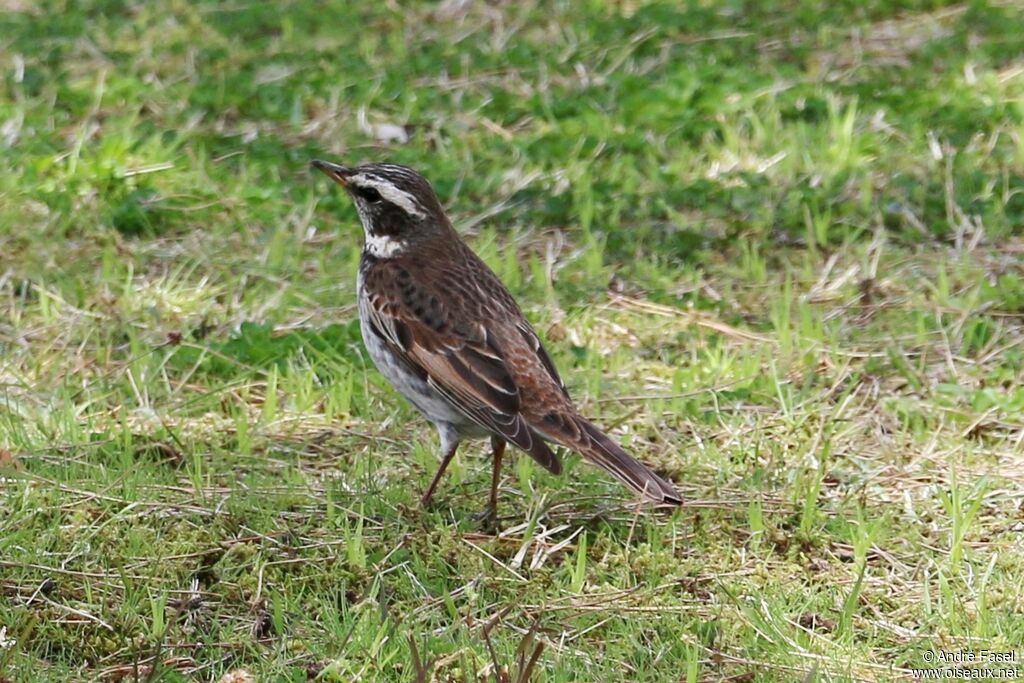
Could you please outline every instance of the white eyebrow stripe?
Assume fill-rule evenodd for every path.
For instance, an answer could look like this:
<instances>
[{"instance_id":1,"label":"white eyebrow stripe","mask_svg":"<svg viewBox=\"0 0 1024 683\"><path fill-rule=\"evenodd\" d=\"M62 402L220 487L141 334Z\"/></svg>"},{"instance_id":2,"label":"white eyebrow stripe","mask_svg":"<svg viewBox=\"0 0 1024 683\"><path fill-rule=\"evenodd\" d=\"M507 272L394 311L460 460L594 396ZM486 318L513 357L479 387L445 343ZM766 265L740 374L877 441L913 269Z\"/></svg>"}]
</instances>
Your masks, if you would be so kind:
<instances>
[{"instance_id":1,"label":"white eyebrow stripe","mask_svg":"<svg viewBox=\"0 0 1024 683\"><path fill-rule=\"evenodd\" d=\"M392 184L365 174L358 174L349 177L349 182L359 187L368 187L377 190L384 199L400 208L408 214L417 218L421 218L425 216L418 203L412 195L396 187Z\"/></svg>"}]
</instances>

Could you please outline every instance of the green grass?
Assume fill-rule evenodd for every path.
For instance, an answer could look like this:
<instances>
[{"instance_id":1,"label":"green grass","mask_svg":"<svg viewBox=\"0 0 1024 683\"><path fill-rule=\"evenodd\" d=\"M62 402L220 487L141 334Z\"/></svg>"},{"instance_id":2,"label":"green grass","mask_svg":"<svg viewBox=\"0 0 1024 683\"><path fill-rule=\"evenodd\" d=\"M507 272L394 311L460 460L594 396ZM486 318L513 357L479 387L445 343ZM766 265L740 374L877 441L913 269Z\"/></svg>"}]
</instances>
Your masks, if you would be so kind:
<instances>
[{"instance_id":1,"label":"green grass","mask_svg":"<svg viewBox=\"0 0 1024 683\"><path fill-rule=\"evenodd\" d=\"M0 621L0 681L213 680L242 669L259 681L444 680L563 681L842 681L905 678L929 650L1008 650L1024 641L1020 540L1024 442L1024 80L1020 2L746 2L354 3L12 2L0 12ZM483 443L465 446L429 511L416 503L437 462L436 435L369 365L354 322L354 276L362 237L348 199L307 167L311 158L409 163L431 178L462 232L519 297L582 408L634 453L678 482L688 504L671 515L635 509L623 489L570 454L566 476L554 478L520 456L505 466L500 507L504 532L484 535L471 518L484 504L491 475ZM379 124L405 127L408 141L381 140Z\"/></svg>"}]
</instances>

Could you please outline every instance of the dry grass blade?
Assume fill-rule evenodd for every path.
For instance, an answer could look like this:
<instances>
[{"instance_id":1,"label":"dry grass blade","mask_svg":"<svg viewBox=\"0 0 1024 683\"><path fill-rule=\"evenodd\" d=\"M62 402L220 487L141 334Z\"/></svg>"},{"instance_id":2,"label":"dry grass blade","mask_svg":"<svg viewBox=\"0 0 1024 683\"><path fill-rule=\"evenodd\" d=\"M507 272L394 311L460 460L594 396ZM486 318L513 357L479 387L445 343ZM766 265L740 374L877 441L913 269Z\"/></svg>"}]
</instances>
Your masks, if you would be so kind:
<instances>
[{"instance_id":1,"label":"dry grass blade","mask_svg":"<svg viewBox=\"0 0 1024 683\"><path fill-rule=\"evenodd\" d=\"M698 313L680 310L672 307L611 292L609 296L613 303L618 306L629 309L633 309L660 316L685 320L688 324L692 324L712 330L730 338L745 341L752 341L767 344L773 344L777 342L769 337L740 329Z\"/></svg>"},{"instance_id":2,"label":"dry grass blade","mask_svg":"<svg viewBox=\"0 0 1024 683\"><path fill-rule=\"evenodd\" d=\"M427 683L431 680L429 661L424 665L421 659L415 637L409 634L408 639L409 647L413 665L416 683Z\"/></svg>"},{"instance_id":3,"label":"dry grass blade","mask_svg":"<svg viewBox=\"0 0 1024 683\"><path fill-rule=\"evenodd\" d=\"M515 683L529 683L533 674L534 669L544 649L545 645L543 641L536 638L539 628L539 617L533 623L527 633L522 639L516 653L517 662Z\"/></svg>"}]
</instances>

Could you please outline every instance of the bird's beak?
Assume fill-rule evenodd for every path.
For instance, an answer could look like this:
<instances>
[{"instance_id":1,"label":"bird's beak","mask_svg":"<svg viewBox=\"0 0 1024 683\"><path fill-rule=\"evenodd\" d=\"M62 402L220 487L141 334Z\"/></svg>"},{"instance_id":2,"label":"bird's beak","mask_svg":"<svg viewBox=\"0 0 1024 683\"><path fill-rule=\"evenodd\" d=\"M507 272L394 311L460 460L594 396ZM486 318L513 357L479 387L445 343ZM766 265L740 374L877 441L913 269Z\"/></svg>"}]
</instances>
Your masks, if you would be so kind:
<instances>
[{"instance_id":1,"label":"bird's beak","mask_svg":"<svg viewBox=\"0 0 1024 683\"><path fill-rule=\"evenodd\" d=\"M311 162L311 165L324 173L333 180L344 187L348 187L348 178L355 173L354 169L323 160L316 159Z\"/></svg>"}]
</instances>

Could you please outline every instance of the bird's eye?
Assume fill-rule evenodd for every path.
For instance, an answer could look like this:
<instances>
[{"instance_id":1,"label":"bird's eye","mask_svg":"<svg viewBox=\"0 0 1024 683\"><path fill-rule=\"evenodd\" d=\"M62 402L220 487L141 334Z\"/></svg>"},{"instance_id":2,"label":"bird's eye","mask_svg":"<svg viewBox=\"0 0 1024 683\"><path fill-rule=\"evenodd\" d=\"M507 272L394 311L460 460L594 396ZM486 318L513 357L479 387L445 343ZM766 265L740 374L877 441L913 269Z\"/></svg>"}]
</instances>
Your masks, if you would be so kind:
<instances>
[{"instance_id":1,"label":"bird's eye","mask_svg":"<svg viewBox=\"0 0 1024 683\"><path fill-rule=\"evenodd\" d=\"M375 188L369 187L358 187L355 191L358 196L371 203L376 203L382 200L381 194Z\"/></svg>"}]
</instances>

